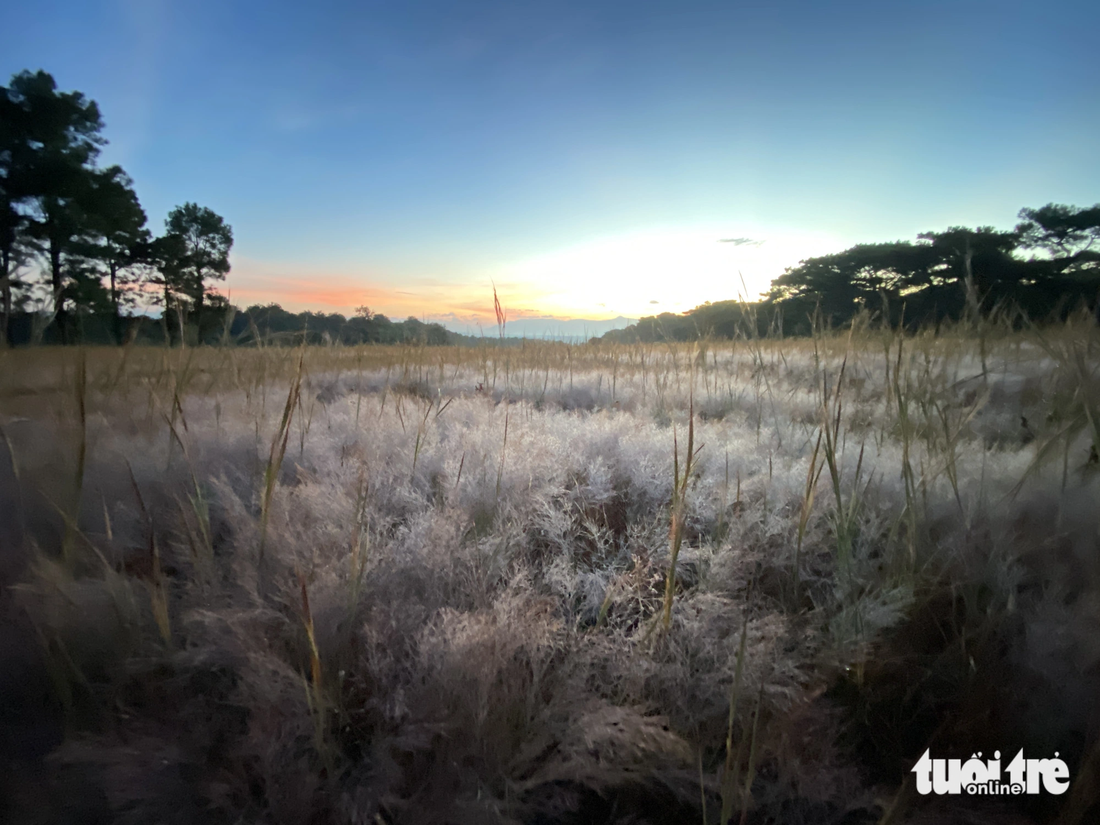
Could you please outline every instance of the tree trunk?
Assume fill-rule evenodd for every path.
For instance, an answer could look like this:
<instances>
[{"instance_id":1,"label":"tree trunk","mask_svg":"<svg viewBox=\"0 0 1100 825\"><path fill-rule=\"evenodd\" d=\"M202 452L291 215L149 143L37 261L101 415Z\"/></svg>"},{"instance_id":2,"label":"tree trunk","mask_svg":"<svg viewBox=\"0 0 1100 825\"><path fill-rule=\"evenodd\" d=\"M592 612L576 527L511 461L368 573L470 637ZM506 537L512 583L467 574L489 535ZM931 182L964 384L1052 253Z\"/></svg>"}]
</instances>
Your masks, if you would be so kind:
<instances>
[{"instance_id":1,"label":"tree trunk","mask_svg":"<svg viewBox=\"0 0 1100 825\"><path fill-rule=\"evenodd\" d=\"M171 346L171 336L168 323L168 313L170 305L170 299L169 280L166 272L164 275L164 307L162 313L162 327L166 346Z\"/></svg>"},{"instance_id":2,"label":"tree trunk","mask_svg":"<svg viewBox=\"0 0 1100 825\"><path fill-rule=\"evenodd\" d=\"M117 265L113 259L109 262L110 278L110 286L113 311L113 330L116 344L121 344L121 323L116 281Z\"/></svg>"},{"instance_id":3,"label":"tree trunk","mask_svg":"<svg viewBox=\"0 0 1100 825\"><path fill-rule=\"evenodd\" d=\"M61 254L61 247L55 238L51 236L49 252L50 260L51 283L54 301L54 319L60 331L62 345L68 343L68 336L67 319L64 307Z\"/></svg>"},{"instance_id":4,"label":"tree trunk","mask_svg":"<svg viewBox=\"0 0 1100 825\"><path fill-rule=\"evenodd\" d=\"M194 309L194 314L196 329L197 343L202 344L203 325L204 319L203 311L204 307L204 290L202 274L201 270L196 272L197 285L196 289Z\"/></svg>"},{"instance_id":5,"label":"tree trunk","mask_svg":"<svg viewBox=\"0 0 1100 825\"><path fill-rule=\"evenodd\" d=\"M4 348L10 345L9 336L9 329L12 305L11 283L7 271L6 263L3 268L4 273L0 282L2 285L0 292L2 296L2 317L0 317L0 348Z\"/></svg>"},{"instance_id":6,"label":"tree trunk","mask_svg":"<svg viewBox=\"0 0 1100 825\"><path fill-rule=\"evenodd\" d=\"M0 322L0 348L4 348L10 345L9 334L12 305L11 276L11 250L7 248L0 252L0 300L2 304Z\"/></svg>"},{"instance_id":7,"label":"tree trunk","mask_svg":"<svg viewBox=\"0 0 1100 825\"><path fill-rule=\"evenodd\" d=\"M967 240L964 255L964 287L966 295L967 309L971 324L977 324L977 317L979 310L976 287L973 277L972 266L972 262L973 252L968 238Z\"/></svg>"}]
</instances>

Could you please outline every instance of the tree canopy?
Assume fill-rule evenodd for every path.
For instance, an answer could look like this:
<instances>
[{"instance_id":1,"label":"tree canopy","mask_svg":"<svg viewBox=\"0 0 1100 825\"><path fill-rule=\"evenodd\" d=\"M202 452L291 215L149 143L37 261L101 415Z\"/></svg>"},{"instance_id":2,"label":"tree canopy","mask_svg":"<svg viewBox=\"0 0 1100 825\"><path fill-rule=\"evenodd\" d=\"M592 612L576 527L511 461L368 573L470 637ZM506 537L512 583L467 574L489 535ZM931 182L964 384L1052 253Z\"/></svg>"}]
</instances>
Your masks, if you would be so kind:
<instances>
[{"instance_id":1,"label":"tree canopy","mask_svg":"<svg viewBox=\"0 0 1100 825\"><path fill-rule=\"evenodd\" d=\"M857 245L838 253L803 260L775 280L766 300L783 314L788 331L806 331L811 315L841 325L858 312L870 310L896 323L903 315L913 325L934 323L1001 310L1020 313L1038 321L1069 310L1083 302L1095 309L1100 289L1100 205L1086 208L1049 204L1041 208L1020 210L1021 223L1013 230L953 226L945 230L920 233L915 240Z\"/></svg>"},{"instance_id":2,"label":"tree canopy","mask_svg":"<svg viewBox=\"0 0 1100 825\"><path fill-rule=\"evenodd\" d=\"M815 323L842 326L862 312L893 325L903 321L913 327L1002 312L1017 318L1025 316L1037 321L1062 316L1083 304L1096 312L1100 295L1100 204L1085 208L1051 203L1039 208L1025 208L1019 211L1020 223L1012 230L960 226L920 233L915 239L858 244L840 252L804 259L774 280L766 297L760 302L721 301L702 305L685 313L645 317L629 327L607 333L603 340L618 341L693 340L702 337L727 338L781 331L786 334L808 334Z\"/></svg>"},{"instance_id":3,"label":"tree canopy","mask_svg":"<svg viewBox=\"0 0 1100 825\"><path fill-rule=\"evenodd\" d=\"M97 162L105 141L104 124L97 104L79 92L61 92L50 73L23 71L0 91L0 345L11 340L10 322L21 304L38 302L32 318L50 339L64 342L81 335L87 319L105 319L115 340L122 339L122 310L132 310L142 297L184 295L196 323L203 321L211 282L226 278L233 232L223 218L209 209L188 201L169 214L164 237L153 239L131 179L119 165L101 168ZM145 290L145 283L164 285L163 292ZM165 299L165 320L172 305Z\"/></svg>"},{"instance_id":4,"label":"tree canopy","mask_svg":"<svg viewBox=\"0 0 1100 825\"><path fill-rule=\"evenodd\" d=\"M196 311L201 312L207 280L224 280L230 269L228 257L233 243L232 229L223 218L207 207L200 207L197 203L188 202L170 212L166 222L167 234L180 238L178 248L182 256L178 263L183 274L183 286Z\"/></svg>"}]
</instances>

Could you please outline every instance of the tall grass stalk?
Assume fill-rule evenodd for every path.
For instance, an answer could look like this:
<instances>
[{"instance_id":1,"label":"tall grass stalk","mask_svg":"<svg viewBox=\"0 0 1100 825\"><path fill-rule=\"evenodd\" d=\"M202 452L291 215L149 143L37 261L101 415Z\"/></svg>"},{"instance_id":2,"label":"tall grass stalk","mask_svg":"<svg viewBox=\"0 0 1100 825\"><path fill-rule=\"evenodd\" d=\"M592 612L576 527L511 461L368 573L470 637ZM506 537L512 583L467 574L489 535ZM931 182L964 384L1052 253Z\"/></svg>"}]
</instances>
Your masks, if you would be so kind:
<instances>
[{"instance_id":1,"label":"tall grass stalk","mask_svg":"<svg viewBox=\"0 0 1100 825\"><path fill-rule=\"evenodd\" d=\"M213 543L210 527L209 505L198 477L195 463L192 459L187 441L177 429L172 417L164 415L165 420L174 439L179 445L187 466L193 492L187 495L191 513L195 519L197 536L193 532L181 502L180 511L185 516L184 521L193 555L204 572L208 572L213 560ZM180 411L180 420L186 428L186 421L182 414L182 407L177 396L175 400Z\"/></svg>"},{"instance_id":2,"label":"tall grass stalk","mask_svg":"<svg viewBox=\"0 0 1100 825\"><path fill-rule=\"evenodd\" d=\"M1026 471L1012 491L1012 495L1018 495L1028 479L1034 476L1061 445L1063 458L1062 488L1067 487L1069 472L1069 452L1074 441L1083 433L1087 434L1090 452L1083 468L1100 463L1100 393L1094 364L1095 360L1091 352L1095 330L1087 329L1084 337L1068 320L1065 326L1068 341L1062 343L1032 326L1031 331L1036 343L1055 364L1059 373L1073 388L1068 404L1063 408L1051 410L1051 418L1063 425L1040 446Z\"/></svg>"},{"instance_id":3,"label":"tall grass stalk","mask_svg":"<svg viewBox=\"0 0 1100 825\"><path fill-rule=\"evenodd\" d=\"M897 339L898 350L893 373L893 390L897 414L898 430L902 450L901 473L903 479L906 504L899 523L905 522L907 528L906 533L907 561L911 572L916 566L918 513L917 506L917 482L911 459L914 426L910 414L910 407L913 391L909 361L903 361L904 337L899 335Z\"/></svg>"},{"instance_id":4,"label":"tall grass stalk","mask_svg":"<svg viewBox=\"0 0 1100 825\"><path fill-rule=\"evenodd\" d=\"M328 704L324 691L322 665L316 638L314 619L309 600L306 578L300 569L296 571L301 597L301 619L306 636L309 652L309 677L305 681L306 696L308 708L314 723L315 748L330 773L332 769L332 754L328 744Z\"/></svg>"},{"instance_id":5,"label":"tall grass stalk","mask_svg":"<svg viewBox=\"0 0 1100 825\"><path fill-rule=\"evenodd\" d=\"M740 749L743 739L739 742L737 750L734 746L734 724L741 691L749 619L747 611L743 618L741 634L736 656L735 673L731 684L725 746L726 754L720 784L720 793L722 801L719 825L726 825L732 819L737 790L737 773L740 760Z\"/></svg>"},{"instance_id":6,"label":"tall grass stalk","mask_svg":"<svg viewBox=\"0 0 1100 825\"><path fill-rule=\"evenodd\" d=\"M749 741L749 755L742 793L742 803L740 821L740 825L746 825L748 817L748 812L751 799L751 788L756 777L757 743L757 738L764 693L764 683L762 682L756 699Z\"/></svg>"},{"instance_id":7,"label":"tall grass stalk","mask_svg":"<svg viewBox=\"0 0 1100 825\"><path fill-rule=\"evenodd\" d=\"M361 471L357 489L354 532L351 543L349 579L349 620L357 607L363 576L368 559L370 537L367 510L369 487L365 473Z\"/></svg>"},{"instance_id":8,"label":"tall grass stalk","mask_svg":"<svg viewBox=\"0 0 1100 825\"><path fill-rule=\"evenodd\" d=\"M426 406L423 416L418 424L415 441L411 472L411 478L415 478L417 461L419 456L427 434L428 419L432 411L432 404L429 402Z\"/></svg>"},{"instance_id":9,"label":"tall grass stalk","mask_svg":"<svg viewBox=\"0 0 1100 825\"><path fill-rule=\"evenodd\" d=\"M162 568L160 549L154 534L150 542L150 551L152 560L151 575L147 583L154 619L163 641L167 645L171 645L172 637L167 581Z\"/></svg>"},{"instance_id":10,"label":"tall grass stalk","mask_svg":"<svg viewBox=\"0 0 1100 825\"><path fill-rule=\"evenodd\" d=\"M67 566L72 567L75 538L75 528L78 522L82 501L88 447L87 416L87 352L82 346L79 350L75 379L74 394L77 416L77 446L70 505L66 513L65 530L62 542L62 556Z\"/></svg>"},{"instance_id":11,"label":"tall grass stalk","mask_svg":"<svg viewBox=\"0 0 1100 825\"><path fill-rule=\"evenodd\" d=\"M496 491L495 495L498 506L500 500L507 445L510 411L506 410L505 415L503 439L502 438L501 452L496 481Z\"/></svg>"},{"instance_id":12,"label":"tall grass stalk","mask_svg":"<svg viewBox=\"0 0 1100 825\"><path fill-rule=\"evenodd\" d=\"M304 354L304 348L299 355L296 372L291 382L279 427L272 441L268 461L265 468L263 479L264 486L262 492L260 534L258 556L260 563L264 558L266 541L271 505L278 477L287 446L293 413L300 395Z\"/></svg>"},{"instance_id":13,"label":"tall grass stalk","mask_svg":"<svg viewBox=\"0 0 1100 825\"><path fill-rule=\"evenodd\" d=\"M812 510L816 492L816 488L824 465L819 463L818 459L822 441L823 429L818 431L818 436L807 469L805 488L801 504L798 524L794 565L794 599L793 604L797 610L801 602L801 583L802 549L806 531Z\"/></svg>"},{"instance_id":14,"label":"tall grass stalk","mask_svg":"<svg viewBox=\"0 0 1100 825\"><path fill-rule=\"evenodd\" d=\"M820 404L822 444L826 464L828 468L835 501L834 525L836 533L838 563L843 571L848 572L851 560L854 522L854 498L850 506L845 506L841 479L840 454L843 403L842 392L848 357L847 346L834 386L830 390L827 369L821 369L821 400ZM863 452L862 447L856 473L858 482L859 470L862 464ZM817 353L815 338L815 358Z\"/></svg>"},{"instance_id":15,"label":"tall grass stalk","mask_svg":"<svg viewBox=\"0 0 1100 825\"><path fill-rule=\"evenodd\" d=\"M680 463L678 440L675 425L673 429L674 441L674 477L669 534L670 542L670 559L666 582L662 614L662 625L665 630L669 629L676 584L676 567L682 544L687 510L687 494L698 452L694 445L694 402L692 393L689 398L687 450L682 471Z\"/></svg>"},{"instance_id":16,"label":"tall grass stalk","mask_svg":"<svg viewBox=\"0 0 1100 825\"><path fill-rule=\"evenodd\" d=\"M19 462L16 455L14 446L5 427L0 426L0 435L7 450L9 462L15 484L16 499L19 513L19 523L21 540L25 544L27 540L27 521L25 500Z\"/></svg>"}]
</instances>

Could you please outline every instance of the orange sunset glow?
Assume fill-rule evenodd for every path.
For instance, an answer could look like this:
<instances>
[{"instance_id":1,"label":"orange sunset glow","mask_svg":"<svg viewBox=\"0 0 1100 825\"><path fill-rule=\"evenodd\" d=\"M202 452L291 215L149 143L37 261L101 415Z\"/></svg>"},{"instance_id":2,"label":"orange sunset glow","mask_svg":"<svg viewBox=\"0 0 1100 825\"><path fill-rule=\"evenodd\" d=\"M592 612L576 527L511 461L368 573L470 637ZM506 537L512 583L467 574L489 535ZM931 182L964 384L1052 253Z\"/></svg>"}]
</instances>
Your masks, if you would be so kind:
<instances>
[{"instance_id":1,"label":"orange sunset glow","mask_svg":"<svg viewBox=\"0 0 1100 825\"><path fill-rule=\"evenodd\" d=\"M235 258L233 271L225 288L233 302L241 306L275 303L290 311L311 311L352 315L359 306L366 306L393 319L401 319L411 316L423 320L441 320L449 323L474 327L495 325L492 296L493 283L488 278L481 284L458 281L450 282L428 277L409 279L395 285L393 275L370 271L359 274L350 271L326 270L320 267L271 264L264 262ZM501 299L508 307L509 318L554 317L527 307L540 299L538 290L523 284L499 283L495 284Z\"/></svg>"},{"instance_id":2,"label":"orange sunset glow","mask_svg":"<svg viewBox=\"0 0 1100 825\"><path fill-rule=\"evenodd\" d=\"M317 264L277 264L236 256L226 288L237 305L277 303L291 311L309 310L350 315L362 304L395 319L408 317L441 322L455 329L495 326L492 298L494 285L511 321L530 319L547 320L633 318L665 312L683 312L707 300L752 299L767 291L770 281L805 257L834 249L839 241L824 233L793 232L750 226L704 226L684 228L658 228L606 237L518 259L493 262L474 272L468 266L438 267L433 271L396 273L385 265L327 267Z\"/></svg>"}]
</instances>

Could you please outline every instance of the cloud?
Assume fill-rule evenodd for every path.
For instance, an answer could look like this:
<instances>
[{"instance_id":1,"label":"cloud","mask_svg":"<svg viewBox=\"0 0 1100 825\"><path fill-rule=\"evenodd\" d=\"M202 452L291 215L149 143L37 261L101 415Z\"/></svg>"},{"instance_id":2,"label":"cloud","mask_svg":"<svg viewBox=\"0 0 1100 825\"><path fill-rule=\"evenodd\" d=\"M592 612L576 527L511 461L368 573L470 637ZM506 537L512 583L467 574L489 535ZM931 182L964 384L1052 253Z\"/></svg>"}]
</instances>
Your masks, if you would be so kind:
<instances>
[{"instance_id":1,"label":"cloud","mask_svg":"<svg viewBox=\"0 0 1100 825\"><path fill-rule=\"evenodd\" d=\"M765 243L765 240L761 239L754 239L747 237L737 237L735 238L724 238L719 240L720 243L728 243L737 246L753 246L758 247Z\"/></svg>"},{"instance_id":2,"label":"cloud","mask_svg":"<svg viewBox=\"0 0 1100 825\"><path fill-rule=\"evenodd\" d=\"M651 300L648 302L652 305L656 305L660 303L658 300Z\"/></svg>"}]
</instances>

